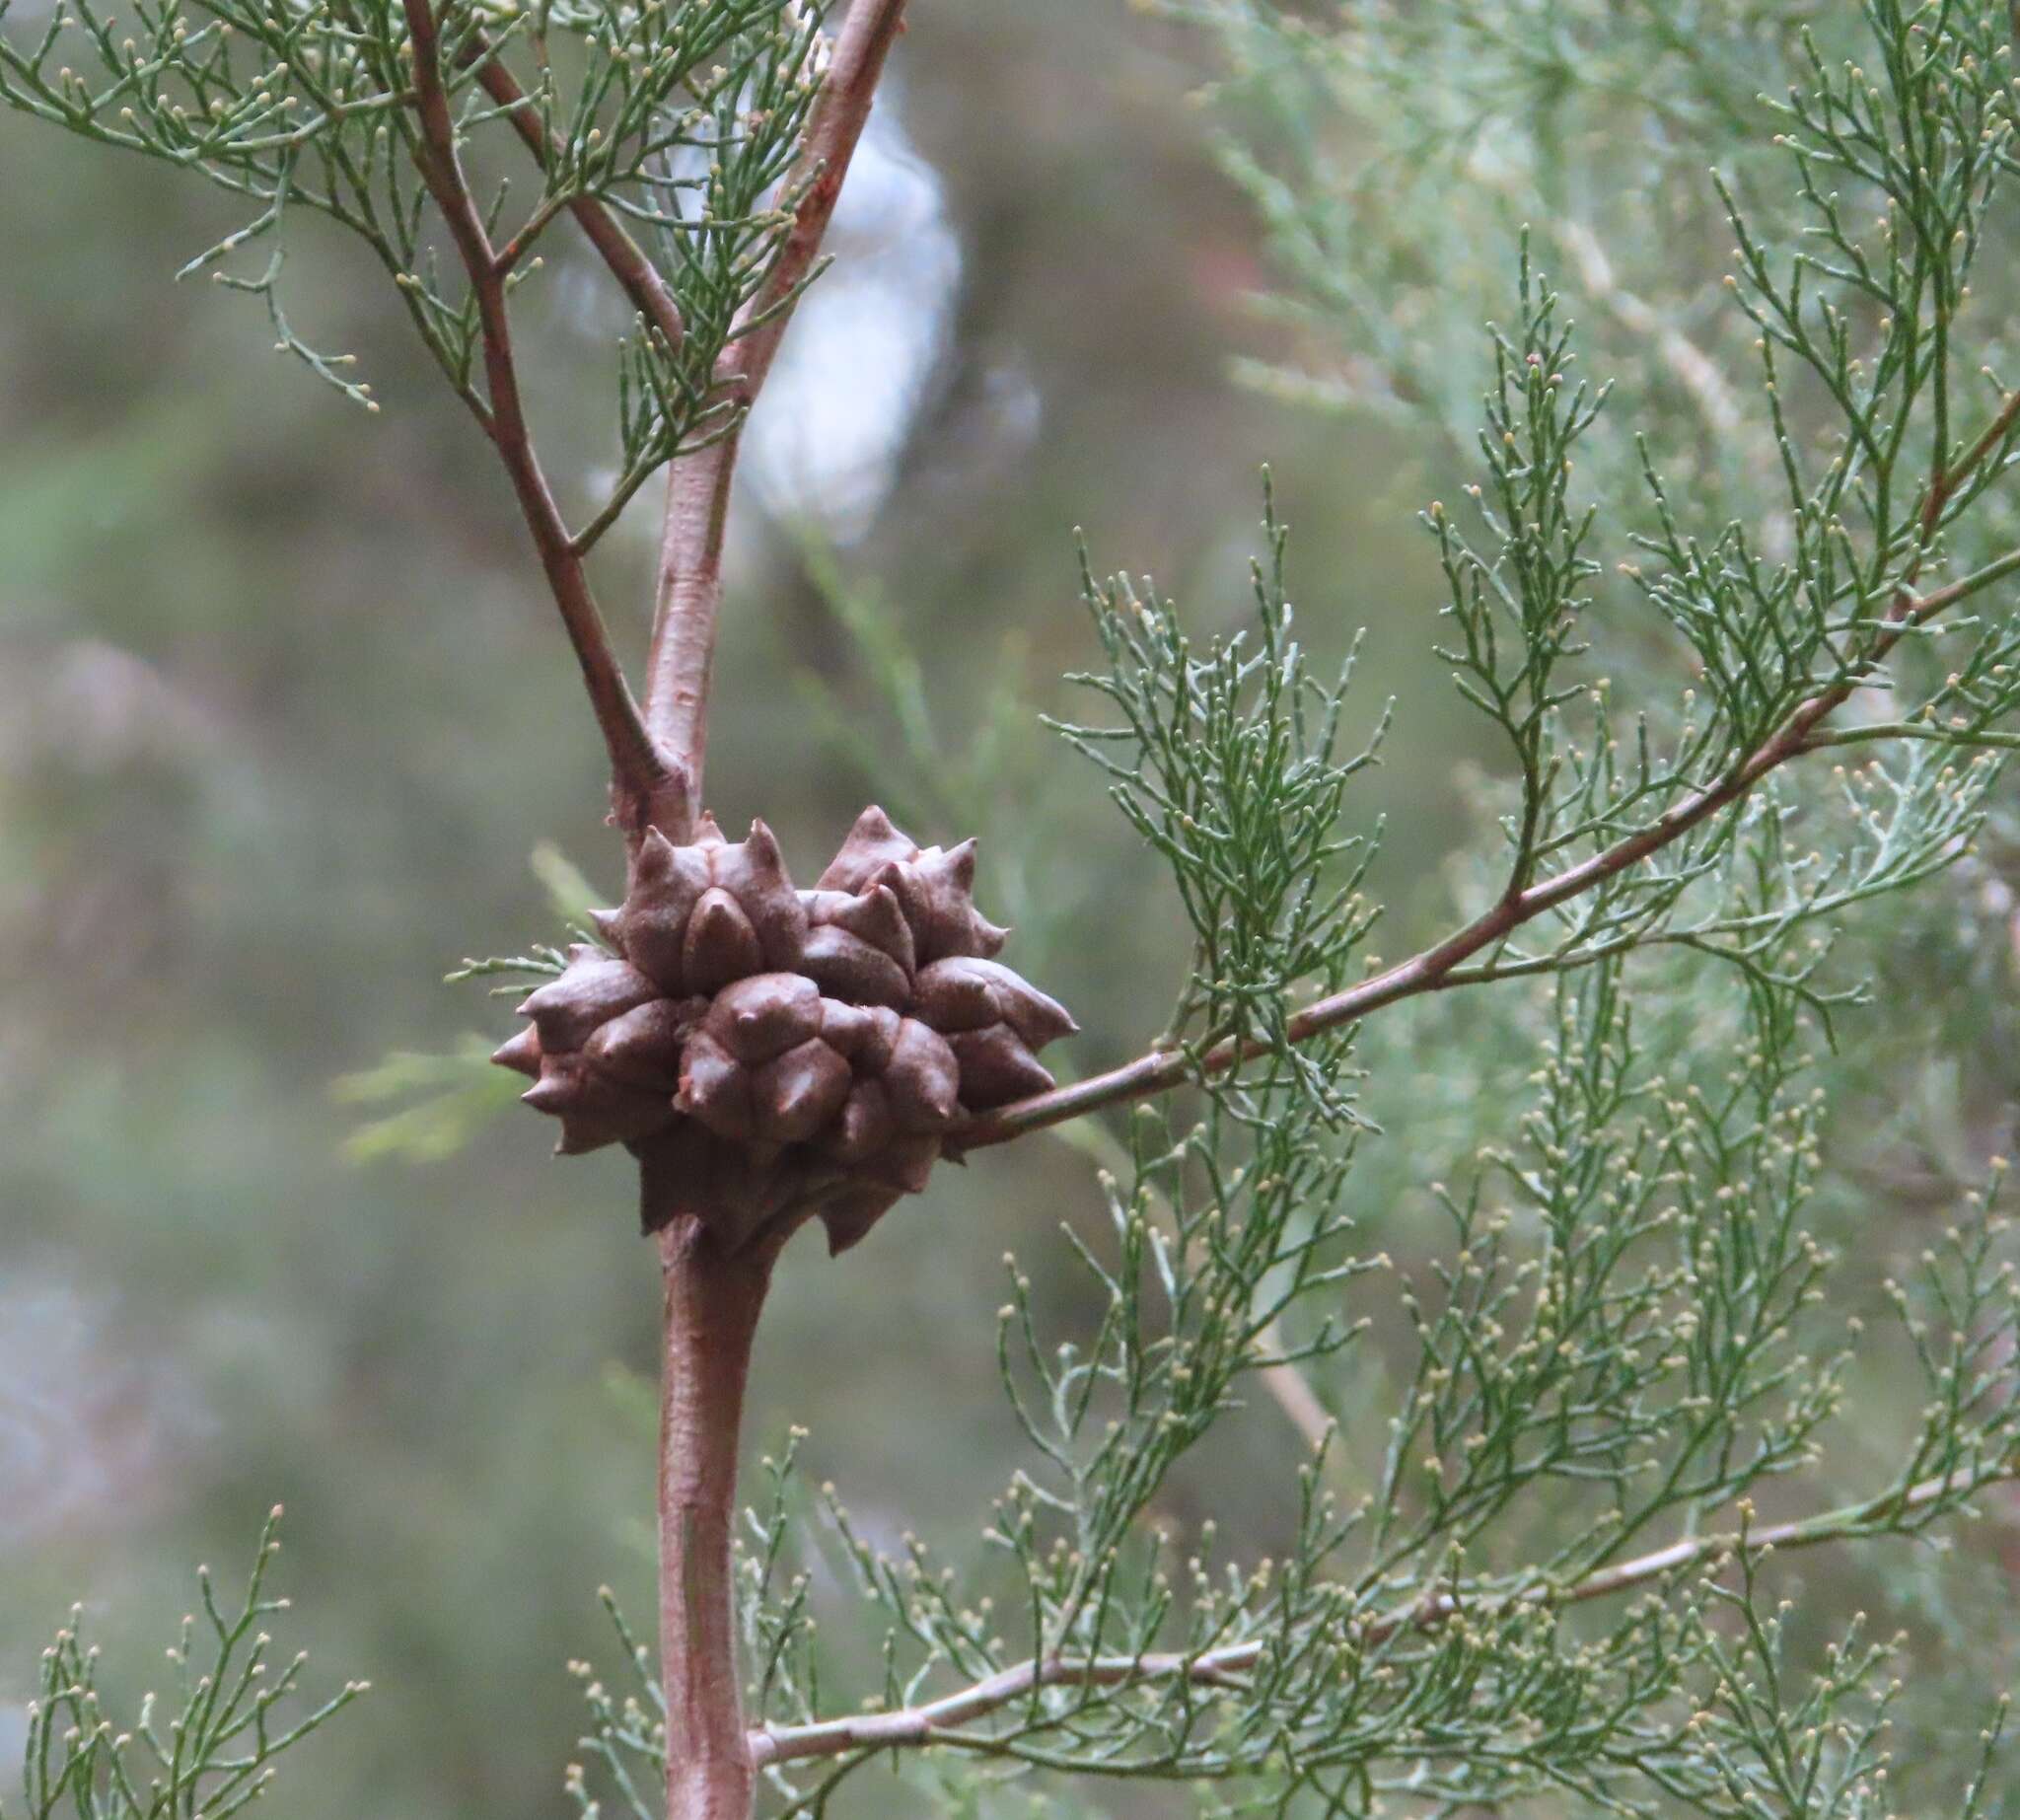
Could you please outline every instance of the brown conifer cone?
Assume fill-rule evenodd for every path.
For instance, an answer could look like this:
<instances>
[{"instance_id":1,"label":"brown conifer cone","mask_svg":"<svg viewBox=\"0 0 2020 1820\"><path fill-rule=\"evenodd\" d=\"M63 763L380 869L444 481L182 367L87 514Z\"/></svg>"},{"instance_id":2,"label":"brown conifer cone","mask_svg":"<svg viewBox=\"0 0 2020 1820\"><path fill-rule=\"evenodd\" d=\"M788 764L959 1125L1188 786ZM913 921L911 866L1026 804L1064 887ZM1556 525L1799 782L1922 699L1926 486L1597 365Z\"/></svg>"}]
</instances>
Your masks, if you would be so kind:
<instances>
[{"instance_id":1,"label":"brown conifer cone","mask_svg":"<svg viewBox=\"0 0 2020 1820\"><path fill-rule=\"evenodd\" d=\"M921 848L875 807L866 810L813 891L795 891L771 831L757 821L744 843L730 843L706 815L692 844L678 847L649 830L636 854L623 906L592 914L607 948L578 944L565 971L519 1005L529 1023L493 1059L535 1079L523 1099L561 1122L560 1154L624 1143L641 1162L643 1225L651 1232L684 1212L699 1213L732 1251L782 1220L822 1217L834 1252L855 1244L903 1194L920 1192L960 1121L1053 1085L1036 1052L1078 1027L1059 1004L994 959L1007 938L973 904L975 844Z\"/></svg>"}]
</instances>

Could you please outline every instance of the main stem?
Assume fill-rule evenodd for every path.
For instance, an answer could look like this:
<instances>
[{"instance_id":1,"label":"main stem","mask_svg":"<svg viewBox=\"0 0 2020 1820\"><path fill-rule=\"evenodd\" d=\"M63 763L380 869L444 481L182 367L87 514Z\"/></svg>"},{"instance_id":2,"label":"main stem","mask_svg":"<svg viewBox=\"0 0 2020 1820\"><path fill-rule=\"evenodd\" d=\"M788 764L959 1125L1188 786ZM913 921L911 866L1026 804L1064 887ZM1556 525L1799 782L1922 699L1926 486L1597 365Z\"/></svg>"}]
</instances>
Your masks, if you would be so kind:
<instances>
[{"instance_id":1,"label":"main stem","mask_svg":"<svg viewBox=\"0 0 2020 1820\"><path fill-rule=\"evenodd\" d=\"M735 1254L724 1253L697 1219L679 1218L659 1235L664 1289L662 1423L658 1495L662 1667L667 1716L667 1799L669 1820L749 1820L754 1792L754 1773L738 1683L732 1546L742 1408L755 1336L778 1247L760 1242Z\"/></svg>"},{"instance_id":2,"label":"main stem","mask_svg":"<svg viewBox=\"0 0 2020 1820\"><path fill-rule=\"evenodd\" d=\"M759 1238L736 1254L725 1253L698 1220L683 1216L660 1232L664 1302L659 1503L661 1654L667 1716L667 1820L750 1820L756 1779L742 1705L735 1623L732 1550L742 1409L756 1329L782 1237ZM724 544L739 439L736 434L671 464L644 710L647 743L676 769L679 788L655 793L650 819L676 844L689 840L702 806L709 684L722 592ZM850 0L787 192L797 197L794 220L778 258L716 369L718 390L748 410L764 383L799 287L810 278L907 0ZM584 224L627 290L637 278L622 244L594 217Z\"/></svg>"}]
</instances>

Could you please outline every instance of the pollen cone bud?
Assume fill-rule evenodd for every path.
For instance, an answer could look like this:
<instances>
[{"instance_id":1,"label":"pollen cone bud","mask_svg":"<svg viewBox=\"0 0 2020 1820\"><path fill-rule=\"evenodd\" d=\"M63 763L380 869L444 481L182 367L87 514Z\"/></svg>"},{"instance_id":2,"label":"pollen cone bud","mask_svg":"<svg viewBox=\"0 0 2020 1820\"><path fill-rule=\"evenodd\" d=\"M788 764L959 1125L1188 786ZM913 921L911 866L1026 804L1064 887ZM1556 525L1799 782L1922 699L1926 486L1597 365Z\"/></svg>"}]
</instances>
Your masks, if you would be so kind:
<instances>
[{"instance_id":1,"label":"pollen cone bud","mask_svg":"<svg viewBox=\"0 0 2020 1820\"><path fill-rule=\"evenodd\" d=\"M1006 935L974 908L974 843L921 848L874 807L864 813L814 891L796 892L773 835L760 821L736 844L706 816L692 843L678 847L653 829L637 846L622 907L591 915L605 946L572 949L565 972L529 995L519 1010L531 1022L492 1058L534 1080L525 1100L561 1121L564 1153L623 1142L640 1161L646 1229L692 1214L732 1250L785 1224L821 1217L835 1252L856 1244L900 1198L921 1191L967 1118L1052 1085L1035 1052L1076 1028L1065 1009L995 959Z\"/></svg>"}]
</instances>

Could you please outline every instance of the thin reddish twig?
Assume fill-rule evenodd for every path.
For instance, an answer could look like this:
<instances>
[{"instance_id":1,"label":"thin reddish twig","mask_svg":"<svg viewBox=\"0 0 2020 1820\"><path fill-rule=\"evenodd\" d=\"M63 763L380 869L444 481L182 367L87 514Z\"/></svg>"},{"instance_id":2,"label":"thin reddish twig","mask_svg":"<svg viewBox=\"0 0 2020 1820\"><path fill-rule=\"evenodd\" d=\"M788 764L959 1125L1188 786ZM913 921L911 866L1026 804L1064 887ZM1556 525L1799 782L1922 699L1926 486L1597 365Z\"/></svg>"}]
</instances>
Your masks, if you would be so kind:
<instances>
[{"instance_id":1,"label":"thin reddish twig","mask_svg":"<svg viewBox=\"0 0 2020 1820\"><path fill-rule=\"evenodd\" d=\"M453 111L443 78L437 23L428 0L402 0L413 49L416 113L422 130L415 163L451 234L478 309L489 410L481 420L505 468L581 668L588 694L609 752L616 811L627 826L638 826L669 782L670 770L657 750L611 646L608 630L537 456L522 402L513 352L504 278L461 165Z\"/></svg>"},{"instance_id":2,"label":"thin reddish twig","mask_svg":"<svg viewBox=\"0 0 2020 1820\"><path fill-rule=\"evenodd\" d=\"M577 193L565 204L583 233L636 308L672 349L679 349L685 332L678 304L654 264L609 208L596 196ZM475 65L477 82L502 109L506 118L543 172L550 166L553 148L538 110L491 46L480 37L473 42L468 59Z\"/></svg>"}]
</instances>

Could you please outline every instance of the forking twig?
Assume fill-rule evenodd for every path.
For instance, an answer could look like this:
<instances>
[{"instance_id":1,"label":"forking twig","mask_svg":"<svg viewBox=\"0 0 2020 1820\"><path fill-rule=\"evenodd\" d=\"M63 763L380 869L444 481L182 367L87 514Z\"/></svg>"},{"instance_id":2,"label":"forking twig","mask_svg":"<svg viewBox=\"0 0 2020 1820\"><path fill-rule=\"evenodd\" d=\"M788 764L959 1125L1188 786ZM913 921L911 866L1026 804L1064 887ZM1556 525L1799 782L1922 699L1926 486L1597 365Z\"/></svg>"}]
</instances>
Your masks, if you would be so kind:
<instances>
[{"instance_id":1,"label":"forking twig","mask_svg":"<svg viewBox=\"0 0 2020 1820\"><path fill-rule=\"evenodd\" d=\"M594 195L580 192L569 197L567 207L591 244L639 312L673 350L685 339L685 328L677 302L654 265L608 207ZM491 46L478 35L473 40L467 60L475 64L478 84L506 112L505 116L540 167L546 170L554 151L536 108L509 69L497 59Z\"/></svg>"},{"instance_id":2,"label":"forking twig","mask_svg":"<svg viewBox=\"0 0 2020 1820\"><path fill-rule=\"evenodd\" d=\"M1503 895L1488 910L1439 943L1355 985L1316 1001L1288 1020L1289 1039L1300 1043L1407 998L1479 981L1479 973L1462 971L1462 963L1492 947L1544 912L1573 900L1652 857L1693 829L1740 803L1768 772L1823 744L1819 730L1912 628L1927 623L1978 587L2020 566L2019 551L1953 585L1916 596L1914 579L1950 501L1972 476L2020 430L2020 391L2008 395L1982 432L1954 463L1932 475L1920 515L1916 553L1855 673L1818 692L1795 708L1772 734L1719 779L1665 813L1657 821L1552 877ZM1155 1050L1118 1068L1012 1104L971 1122L957 1135L963 1150L991 1146L1088 1113L1169 1092L1185 1084L1199 1064L1182 1049ZM1225 1042L1202 1057L1207 1072L1224 1072L1262 1051Z\"/></svg>"}]
</instances>

